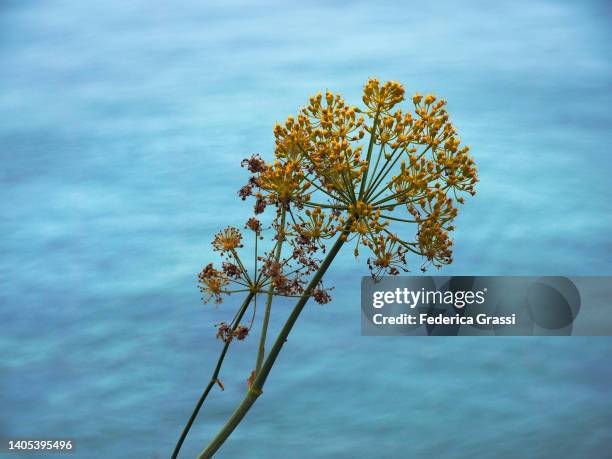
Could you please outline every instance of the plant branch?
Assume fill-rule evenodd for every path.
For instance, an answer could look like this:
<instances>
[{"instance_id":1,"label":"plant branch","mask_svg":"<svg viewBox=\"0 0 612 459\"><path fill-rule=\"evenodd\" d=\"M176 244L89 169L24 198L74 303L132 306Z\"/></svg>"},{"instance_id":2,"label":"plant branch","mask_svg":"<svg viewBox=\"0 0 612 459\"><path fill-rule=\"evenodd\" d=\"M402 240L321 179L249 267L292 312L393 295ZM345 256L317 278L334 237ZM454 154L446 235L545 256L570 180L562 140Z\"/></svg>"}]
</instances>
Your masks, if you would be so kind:
<instances>
[{"instance_id":1,"label":"plant branch","mask_svg":"<svg viewBox=\"0 0 612 459\"><path fill-rule=\"evenodd\" d=\"M359 195L359 199L361 200L363 196L368 175L370 165L370 161L373 148L375 141L376 131L378 126L379 116L379 112L377 111L374 117L367 153L366 159L367 167L366 171L362 174Z\"/></svg>"},{"instance_id":2,"label":"plant branch","mask_svg":"<svg viewBox=\"0 0 612 459\"><path fill-rule=\"evenodd\" d=\"M278 356L302 310L309 298L311 293L317 286L345 242L350 229L346 227L330 250L316 273L311 280L304 293L299 299L283 327L255 379L241 402L219 432L205 449L198 455L198 459L210 459L227 439L244 417L261 394L263 386Z\"/></svg>"},{"instance_id":3,"label":"plant branch","mask_svg":"<svg viewBox=\"0 0 612 459\"><path fill-rule=\"evenodd\" d=\"M199 399L185 427L184 428L172 454L171 459L176 459L183 444L194 422L197 417L202 406L212 388L217 382L219 373L229 347L230 342L226 342L218 359L217 363L210 380ZM249 305L255 294L255 292L250 292L246 297L239 310L235 323L231 329L235 331L241 319L247 310Z\"/></svg>"},{"instance_id":4,"label":"plant branch","mask_svg":"<svg viewBox=\"0 0 612 459\"><path fill-rule=\"evenodd\" d=\"M257 374L262 364L265 352L265 345L267 332L270 316L274 290L274 282L270 282L266 303L258 351L255 370L256 374ZM275 252L275 262L278 263L281 255L282 247L285 236L285 231L286 209L282 207L281 214L280 230L277 235L278 239Z\"/></svg>"}]
</instances>

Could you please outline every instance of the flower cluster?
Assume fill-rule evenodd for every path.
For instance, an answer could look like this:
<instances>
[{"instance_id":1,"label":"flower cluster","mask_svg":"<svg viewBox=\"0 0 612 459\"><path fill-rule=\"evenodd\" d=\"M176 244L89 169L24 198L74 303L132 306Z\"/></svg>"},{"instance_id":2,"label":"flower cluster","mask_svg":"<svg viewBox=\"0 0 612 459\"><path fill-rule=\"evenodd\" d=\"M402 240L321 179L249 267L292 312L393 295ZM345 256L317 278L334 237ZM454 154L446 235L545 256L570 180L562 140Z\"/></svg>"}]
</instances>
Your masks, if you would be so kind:
<instances>
[{"instance_id":1,"label":"flower cluster","mask_svg":"<svg viewBox=\"0 0 612 459\"><path fill-rule=\"evenodd\" d=\"M357 257L362 246L369 252L367 264L373 276L396 275L409 270L409 255L418 255L423 261L421 269L426 270L429 265L439 267L452 262L452 239L453 223L466 194L474 194L477 181L476 167L467 146L463 146L446 110L446 101L433 95L413 94L411 111L399 106L405 99L405 89L399 82L382 82L371 78L363 88L363 107L350 105L339 95L328 91L314 95L300 112L274 127L275 148L273 161L266 163L258 154L246 159L241 163L252 175L238 193L242 199L255 198L254 214L262 214L270 205L274 210L272 224L266 228L253 216L244 226L255 233L256 239L263 240L265 231L272 231L271 246L261 254L255 253L255 269L250 275L237 255L242 246L242 233L231 226L215 236L213 247L224 259L221 271L208 265L200 275L201 288L208 298L219 302L223 293L232 293L228 285L233 284L252 292L286 296L309 295L323 305L330 300L329 291L320 284L306 292L306 285L312 274L319 269L327 240L339 236L345 241L354 243L354 252ZM284 244L285 256L280 254Z\"/></svg>"},{"instance_id":2,"label":"flower cluster","mask_svg":"<svg viewBox=\"0 0 612 459\"><path fill-rule=\"evenodd\" d=\"M369 110L369 113L374 115L387 112L404 100L405 89L401 84L395 81L388 81L381 86L379 80L375 79L370 79L364 87L363 102Z\"/></svg>"},{"instance_id":3,"label":"flower cluster","mask_svg":"<svg viewBox=\"0 0 612 459\"><path fill-rule=\"evenodd\" d=\"M240 341L244 340L248 336L249 328L245 326L241 325L237 326L234 330L228 323L222 322L218 325L217 330L216 337L226 343L229 343L235 338Z\"/></svg>"},{"instance_id":4,"label":"flower cluster","mask_svg":"<svg viewBox=\"0 0 612 459\"><path fill-rule=\"evenodd\" d=\"M331 301L330 288L323 285L323 278L334 258L345 244L354 244L354 256L359 257L361 248L368 253L366 264L374 278L409 271L409 258L420 257L422 270L451 263L453 258L451 232L465 195L474 195L477 179L476 167L467 146L463 146L446 110L446 101L431 95L414 94L408 101L411 107L401 107L407 95L399 82L370 79L364 87L361 107L350 105L339 95L328 91L314 95L300 111L274 127L274 157L269 163L256 154L241 163L251 174L247 182L237 193L242 200L254 199L254 214L243 226L252 235L253 245L236 227L228 227L213 237L212 248L221 257L220 268L207 264L198 277L204 301L221 302L226 295L244 291L245 299L231 320L217 325L217 336L224 344L213 376L198 404L175 450L175 458L194 418L213 384L223 387L218 375L230 342L247 338L256 319L258 297L265 296L265 303L256 362L247 380L249 391L232 417L241 419L259 395L272 366L300 313L310 298L323 305ZM271 348L266 350L267 333L274 296L298 297ZM229 422L199 457L211 457L233 429ZM250 309L251 317L248 325L242 325L241 320ZM254 255L250 260L243 260L245 250Z\"/></svg>"},{"instance_id":5,"label":"flower cluster","mask_svg":"<svg viewBox=\"0 0 612 459\"><path fill-rule=\"evenodd\" d=\"M198 275L199 284L199 288L203 295L206 295L201 299L205 302L214 299L216 303L222 303L222 294L225 293L223 289L229 284L229 279L224 273L215 269L212 263L208 263Z\"/></svg>"},{"instance_id":6,"label":"flower cluster","mask_svg":"<svg viewBox=\"0 0 612 459\"><path fill-rule=\"evenodd\" d=\"M238 248L242 247L241 241L242 239L242 235L238 229L232 227L228 227L216 235L212 243L214 250L219 251L222 255L228 252L233 252Z\"/></svg>"}]
</instances>

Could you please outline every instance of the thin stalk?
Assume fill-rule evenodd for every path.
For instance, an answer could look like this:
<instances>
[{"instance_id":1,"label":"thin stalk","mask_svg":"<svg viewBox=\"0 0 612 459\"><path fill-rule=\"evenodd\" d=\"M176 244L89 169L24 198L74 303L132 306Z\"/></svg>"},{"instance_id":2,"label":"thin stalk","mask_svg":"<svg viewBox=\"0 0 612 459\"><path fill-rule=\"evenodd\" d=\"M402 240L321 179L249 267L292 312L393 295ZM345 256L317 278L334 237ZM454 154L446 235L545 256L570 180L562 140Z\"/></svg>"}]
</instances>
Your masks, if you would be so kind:
<instances>
[{"instance_id":1,"label":"thin stalk","mask_svg":"<svg viewBox=\"0 0 612 459\"><path fill-rule=\"evenodd\" d=\"M366 185L365 195L367 197L370 187L373 182L377 172L381 157L384 155L384 147L385 145L381 143L381 144L374 167L370 170L372 170L372 174L370 179L370 183Z\"/></svg>"},{"instance_id":2,"label":"thin stalk","mask_svg":"<svg viewBox=\"0 0 612 459\"><path fill-rule=\"evenodd\" d=\"M246 289L232 290L221 290L220 293L226 294L239 293L244 292L251 291L251 289L248 289L244 288Z\"/></svg>"},{"instance_id":3,"label":"thin stalk","mask_svg":"<svg viewBox=\"0 0 612 459\"><path fill-rule=\"evenodd\" d=\"M328 204L324 204L313 202L307 202L303 204L308 207L317 207L342 210L347 210L347 206L337 206Z\"/></svg>"},{"instance_id":4,"label":"thin stalk","mask_svg":"<svg viewBox=\"0 0 612 459\"><path fill-rule=\"evenodd\" d=\"M305 179L308 183L312 185L320 191L329 197L329 198L337 200L340 200L339 197L333 195L328 192L324 189L320 187L312 180L308 178L308 174L305 178Z\"/></svg>"},{"instance_id":5,"label":"thin stalk","mask_svg":"<svg viewBox=\"0 0 612 459\"><path fill-rule=\"evenodd\" d=\"M417 221L416 220L404 219L387 215L383 214L381 214L382 219L383 218L401 222L412 223L417 223Z\"/></svg>"},{"instance_id":6,"label":"thin stalk","mask_svg":"<svg viewBox=\"0 0 612 459\"><path fill-rule=\"evenodd\" d=\"M262 389L271 370L296 321L308 300L312 291L316 288L327 270L345 242L350 229L346 227L325 258L320 267L311 280L302 296L298 301L280 332L275 342L250 388L243 399L223 427L206 448L198 455L198 459L206 459L211 458L227 439L262 393Z\"/></svg>"},{"instance_id":7,"label":"thin stalk","mask_svg":"<svg viewBox=\"0 0 612 459\"><path fill-rule=\"evenodd\" d=\"M371 181L366 191L366 197L365 201L370 201L370 197L372 192L374 192L384 177L385 176L381 176L386 167L397 151L400 150L400 154L398 157L406 150L407 144L398 144L389 155L389 158L375 177ZM411 127L410 132L409 130L408 135L412 133L413 128ZM378 160L374 170L376 171L378 166ZM381 153L378 159L380 159L380 157L383 153L381 149ZM392 164L391 168L394 166Z\"/></svg>"},{"instance_id":8,"label":"thin stalk","mask_svg":"<svg viewBox=\"0 0 612 459\"><path fill-rule=\"evenodd\" d=\"M366 161L368 166L361 179L359 194L359 199L361 200L363 196L368 175L369 168L372 151L374 144L379 117L379 112L377 111L374 117L367 153Z\"/></svg>"},{"instance_id":9,"label":"thin stalk","mask_svg":"<svg viewBox=\"0 0 612 459\"><path fill-rule=\"evenodd\" d=\"M384 193L387 187L383 187L376 195L372 196L372 194L376 192L378 187L395 166L405 150L403 148L396 157L392 161L390 160L382 167L378 177L375 183L371 187L368 192L367 197L368 201L370 202L374 200L383 193ZM395 155L395 151L392 154L393 157Z\"/></svg>"},{"instance_id":10,"label":"thin stalk","mask_svg":"<svg viewBox=\"0 0 612 459\"><path fill-rule=\"evenodd\" d=\"M203 404L212 388L217 382L218 376L230 343L225 343L210 380L199 399L185 427L184 428L172 454L171 459L176 459L183 444L185 439L189 432ZM232 330L236 329L241 319L247 310L249 305L255 294L252 290L246 297L239 310L239 313L233 326Z\"/></svg>"},{"instance_id":11,"label":"thin stalk","mask_svg":"<svg viewBox=\"0 0 612 459\"><path fill-rule=\"evenodd\" d=\"M373 203L372 202L372 206L377 207L386 202L396 199L400 198L400 197L409 195L412 191L413 190L402 190L404 191L397 192L390 195L380 200ZM409 202L407 199L405 202L398 202L393 204L395 205L400 205L405 204ZM414 202L414 200L410 200L410 202Z\"/></svg>"},{"instance_id":12,"label":"thin stalk","mask_svg":"<svg viewBox=\"0 0 612 459\"><path fill-rule=\"evenodd\" d=\"M386 168L391 164L389 171L393 168L397 161L401 157L401 153L405 150L399 150L398 156L393 159L395 155L399 148L399 147L391 151L389 158L383 165L378 173L371 181L365 193L366 195L366 201L370 202L371 201L370 197L376 190L380 184L387 174Z\"/></svg>"},{"instance_id":13,"label":"thin stalk","mask_svg":"<svg viewBox=\"0 0 612 459\"><path fill-rule=\"evenodd\" d=\"M369 202L373 201L381 195L386 189L385 187L372 197L372 193L376 191L376 189L380 183L387 175L393 168L397 162L397 160L403 155L401 155L406 149L400 151L400 155L398 155L389 168L383 173L385 174L380 176L375 186L372 187L369 192L367 198ZM416 161L420 161L420 160L427 152L431 147L430 143L419 155L416 159ZM381 174L386 169L387 165L381 169Z\"/></svg>"},{"instance_id":14,"label":"thin stalk","mask_svg":"<svg viewBox=\"0 0 612 459\"><path fill-rule=\"evenodd\" d=\"M274 290L274 284L272 281L269 287L261 333L257 358L256 363L255 374L257 374L262 364L265 352L265 344L270 316ZM275 252L275 262L278 263L281 255L282 247L285 236L285 230L286 210L284 207L281 211L281 219L280 230L278 234L278 239Z\"/></svg>"},{"instance_id":15,"label":"thin stalk","mask_svg":"<svg viewBox=\"0 0 612 459\"><path fill-rule=\"evenodd\" d=\"M231 252L234 258L241 270L243 275L244 275L246 282L247 280L247 285L249 285L253 284L247 270L244 266L237 253L235 249L231 249Z\"/></svg>"},{"instance_id":16,"label":"thin stalk","mask_svg":"<svg viewBox=\"0 0 612 459\"><path fill-rule=\"evenodd\" d=\"M345 188L344 189L348 191L352 203L355 203L357 201L353 186L352 185L352 181L350 177L350 173L348 173L344 170L340 172L340 176ZM344 150L344 159L347 164L351 164L349 158Z\"/></svg>"},{"instance_id":17,"label":"thin stalk","mask_svg":"<svg viewBox=\"0 0 612 459\"><path fill-rule=\"evenodd\" d=\"M258 262L258 241L259 237L258 232L254 231L255 238L254 243L254 267L253 276L255 279L255 284L257 284L258 278L258 272L257 268Z\"/></svg>"},{"instance_id":18,"label":"thin stalk","mask_svg":"<svg viewBox=\"0 0 612 459\"><path fill-rule=\"evenodd\" d=\"M333 199L337 199L342 202L349 203L350 199L348 195L345 195L342 188L335 187L336 192L340 196L338 198L334 196L330 193L317 185L314 181L308 178L310 172L306 175L305 179L314 186L328 196ZM316 167L316 166L311 159L310 156L298 143L298 148L300 149L304 156L312 166ZM339 198L344 198L344 200L340 199Z\"/></svg>"}]
</instances>

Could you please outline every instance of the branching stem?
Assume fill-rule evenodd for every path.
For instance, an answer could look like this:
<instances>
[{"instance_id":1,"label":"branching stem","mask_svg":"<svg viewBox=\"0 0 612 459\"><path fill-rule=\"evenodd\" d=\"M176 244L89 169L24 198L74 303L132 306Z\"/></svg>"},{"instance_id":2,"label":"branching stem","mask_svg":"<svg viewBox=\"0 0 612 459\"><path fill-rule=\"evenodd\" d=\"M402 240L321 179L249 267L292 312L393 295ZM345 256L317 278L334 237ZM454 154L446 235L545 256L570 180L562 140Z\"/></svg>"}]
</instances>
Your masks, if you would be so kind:
<instances>
[{"instance_id":1,"label":"branching stem","mask_svg":"<svg viewBox=\"0 0 612 459\"><path fill-rule=\"evenodd\" d=\"M198 455L198 459L206 459L211 458L227 439L236 427L240 423L262 392L263 387L270 372L295 323L308 300L312 291L316 288L327 270L345 242L349 232L348 226L343 231L323 261L320 267L309 283L303 295L298 300L259 371L251 387L226 423L205 449Z\"/></svg>"},{"instance_id":2,"label":"branching stem","mask_svg":"<svg viewBox=\"0 0 612 459\"><path fill-rule=\"evenodd\" d=\"M258 373L262 364L265 353L265 344L270 316L274 290L274 283L272 280L269 287L262 326L255 370L256 374ZM277 235L278 239L274 256L275 262L278 263L281 255L283 242L285 237L286 209L282 207L281 214L281 218L280 229Z\"/></svg>"},{"instance_id":3,"label":"branching stem","mask_svg":"<svg viewBox=\"0 0 612 459\"><path fill-rule=\"evenodd\" d=\"M219 373L229 347L230 342L226 342L218 359L217 363L210 380L199 399L185 427L184 428L172 454L171 459L176 459L187 435L199 413L200 410L213 386L217 383ZM235 323L231 329L235 331L241 319L247 310L249 305L255 294L254 292L250 292L246 297L239 310Z\"/></svg>"}]
</instances>

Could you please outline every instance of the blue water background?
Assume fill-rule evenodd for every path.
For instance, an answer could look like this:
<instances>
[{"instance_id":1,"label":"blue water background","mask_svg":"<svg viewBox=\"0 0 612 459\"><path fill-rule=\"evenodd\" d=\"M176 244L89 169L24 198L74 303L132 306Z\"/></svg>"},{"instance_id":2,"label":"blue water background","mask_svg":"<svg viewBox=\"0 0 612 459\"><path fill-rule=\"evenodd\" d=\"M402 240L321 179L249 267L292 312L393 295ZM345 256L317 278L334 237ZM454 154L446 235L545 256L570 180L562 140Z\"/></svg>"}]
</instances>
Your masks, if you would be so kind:
<instances>
[{"instance_id":1,"label":"blue water background","mask_svg":"<svg viewBox=\"0 0 612 459\"><path fill-rule=\"evenodd\" d=\"M79 458L167 458L212 368L221 344L213 338L214 323L231 318L233 304L201 306L194 276L211 257L210 237L223 225L242 225L251 210L234 195L246 178L239 159L256 152L271 158L273 125L301 106L309 95L327 87L358 103L363 82L371 76L402 81L409 92L433 92L447 98L454 122L478 162L481 181L477 197L468 200L457 222L455 262L439 274L612 274L611 154L612 10L606 1L424 2L280 2L14 1L0 2L0 437L74 437ZM363 258L355 262L349 247L336 262L327 281L336 285L333 304L307 306L270 377L263 396L218 456L224 458L341 458L608 457L612 448L612 342L605 338L425 339L360 337L359 277L367 272ZM185 457L194 457L238 402L254 360L255 339L233 347L221 375L227 390L215 393L185 445ZM277 303L275 328L290 305Z\"/></svg>"}]
</instances>

